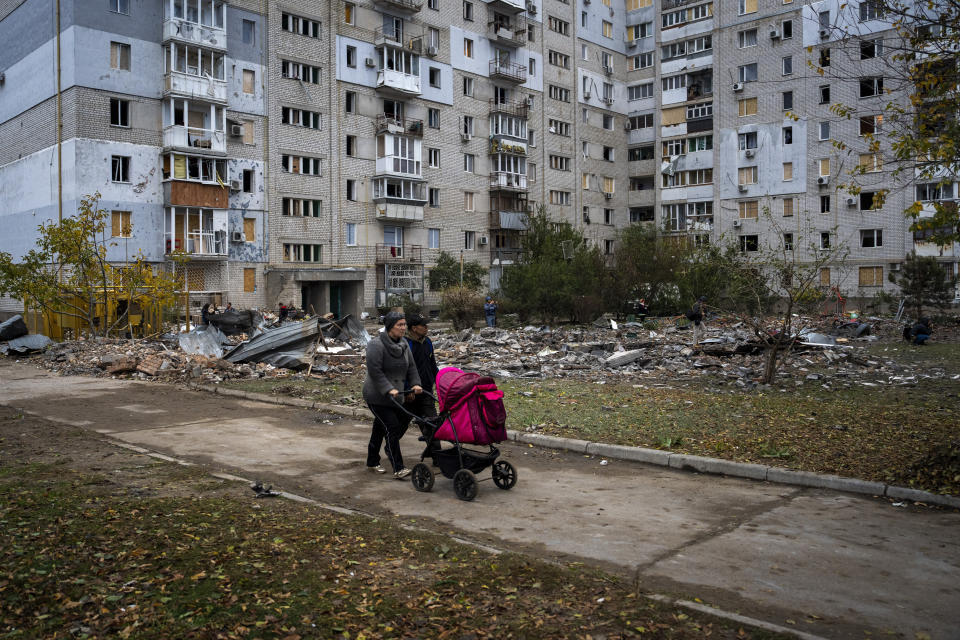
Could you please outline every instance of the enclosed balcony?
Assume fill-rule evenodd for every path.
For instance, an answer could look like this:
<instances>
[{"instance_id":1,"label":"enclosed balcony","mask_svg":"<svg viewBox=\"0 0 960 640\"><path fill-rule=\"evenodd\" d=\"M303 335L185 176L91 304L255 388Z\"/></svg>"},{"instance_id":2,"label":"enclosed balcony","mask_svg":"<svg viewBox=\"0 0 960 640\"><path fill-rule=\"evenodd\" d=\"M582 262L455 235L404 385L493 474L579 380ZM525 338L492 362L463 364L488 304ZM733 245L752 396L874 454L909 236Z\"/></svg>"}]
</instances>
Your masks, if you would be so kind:
<instances>
[{"instance_id":1,"label":"enclosed balcony","mask_svg":"<svg viewBox=\"0 0 960 640\"><path fill-rule=\"evenodd\" d=\"M492 97L489 101L491 115L496 114L503 114L526 119L528 116L530 105L526 100L522 101L500 101Z\"/></svg>"},{"instance_id":2,"label":"enclosed balcony","mask_svg":"<svg viewBox=\"0 0 960 640\"><path fill-rule=\"evenodd\" d=\"M387 133L401 135L408 135L422 137L423 133L423 120L411 119L380 114L376 119L376 134Z\"/></svg>"},{"instance_id":3,"label":"enclosed balcony","mask_svg":"<svg viewBox=\"0 0 960 640\"><path fill-rule=\"evenodd\" d=\"M501 171L490 173L490 189L496 190L523 191L527 191L527 176L519 174Z\"/></svg>"},{"instance_id":4,"label":"enclosed balcony","mask_svg":"<svg viewBox=\"0 0 960 640\"><path fill-rule=\"evenodd\" d=\"M422 27L398 20L395 24L387 25L376 29L374 33L374 44L376 48L391 47L398 48L412 53L419 54L423 53L424 33Z\"/></svg>"},{"instance_id":5,"label":"enclosed balcony","mask_svg":"<svg viewBox=\"0 0 960 640\"><path fill-rule=\"evenodd\" d=\"M186 149L208 151L221 154L226 154L226 136L223 130L202 129L180 125L173 125L163 128L163 144L165 149Z\"/></svg>"},{"instance_id":6,"label":"enclosed balcony","mask_svg":"<svg viewBox=\"0 0 960 640\"><path fill-rule=\"evenodd\" d=\"M377 176L372 179L373 193L372 199L376 206L376 213L377 219L395 222L408 222L423 221L424 207L427 203L425 182L386 176Z\"/></svg>"},{"instance_id":7,"label":"enclosed balcony","mask_svg":"<svg viewBox=\"0 0 960 640\"><path fill-rule=\"evenodd\" d=\"M493 79L521 84L527 81L527 67L518 63L498 59L494 59L489 62L489 77Z\"/></svg>"},{"instance_id":8,"label":"enclosed balcony","mask_svg":"<svg viewBox=\"0 0 960 640\"><path fill-rule=\"evenodd\" d=\"M423 2L419 0L374 0L374 4L388 11L396 11L412 15L421 11Z\"/></svg>"},{"instance_id":9,"label":"enclosed balcony","mask_svg":"<svg viewBox=\"0 0 960 640\"><path fill-rule=\"evenodd\" d=\"M377 134L377 148L376 171L377 175L386 174L394 174L418 178L422 175L422 140L415 137L385 133Z\"/></svg>"},{"instance_id":10,"label":"enclosed balcony","mask_svg":"<svg viewBox=\"0 0 960 640\"><path fill-rule=\"evenodd\" d=\"M490 0L487 5L491 10L512 15L526 11L526 2L522 0Z\"/></svg>"},{"instance_id":11,"label":"enclosed balcony","mask_svg":"<svg viewBox=\"0 0 960 640\"><path fill-rule=\"evenodd\" d=\"M376 244L375 264L396 263L416 263L421 264L423 261L423 247L419 245L406 245Z\"/></svg>"},{"instance_id":12,"label":"enclosed balcony","mask_svg":"<svg viewBox=\"0 0 960 640\"><path fill-rule=\"evenodd\" d=\"M164 100L162 104L163 136L163 145L166 150L198 151L224 155L226 151L226 111L224 107L210 103L190 101L185 99L172 97Z\"/></svg>"},{"instance_id":13,"label":"enclosed balcony","mask_svg":"<svg viewBox=\"0 0 960 640\"><path fill-rule=\"evenodd\" d=\"M164 212L164 254L169 255L175 252L187 253L193 259L208 259L221 260L226 259L228 251L227 235L228 221L228 211L189 207L167 207Z\"/></svg>"},{"instance_id":14,"label":"enclosed balcony","mask_svg":"<svg viewBox=\"0 0 960 640\"><path fill-rule=\"evenodd\" d=\"M525 17L519 15L508 15L496 13L492 21L488 22L488 27L490 35L490 39L498 44L515 47L521 47L526 45L528 41L528 23Z\"/></svg>"},{"instance_id":15,"label":"enclosed balcony","mask_svg":"<svg viewBox=\"0 0 960 640\"><path fill-rule=\"evenodd\" d=\"M227 43L225 23L225 3L220 0L164 0L163 41L173 40L223 50L227 50Z\"/></svg>"}]
</instances>

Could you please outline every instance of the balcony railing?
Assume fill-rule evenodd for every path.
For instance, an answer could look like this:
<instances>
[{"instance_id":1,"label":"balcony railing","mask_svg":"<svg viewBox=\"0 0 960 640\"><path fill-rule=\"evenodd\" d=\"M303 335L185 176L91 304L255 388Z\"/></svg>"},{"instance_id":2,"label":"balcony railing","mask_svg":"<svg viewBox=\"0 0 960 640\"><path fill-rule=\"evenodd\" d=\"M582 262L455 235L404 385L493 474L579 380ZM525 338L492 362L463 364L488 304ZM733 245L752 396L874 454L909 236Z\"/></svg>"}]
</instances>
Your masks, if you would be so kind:
<instances>
[{"instance_id":1,"label":"balcony railing","mask_svg":"<svg viewBox=\"0 0 960 640\"><path fill-rule=\"evenodd\" d=\"M163 141L164 147L205 150L218 153L226 153L226 139L224 131L202 129L177 125L172 125L165 128L163 132Z\"/></svg>"},{"instance_id":2,"label":"balcony railing","mask_svg":"<svg viewBox=\"0 0 960 640\"><path fill-rule=\"evenodd\" d=\"M421 77L397 71L389 70L382 70L378 72L377 81L377 89L396 95L408 96L421 94Z\"/></svg>"},{"instance_id":3,"label":"balcony railing","mask_svg":"<svg viewBox=\"0 0 960 640\"><path fill-rule=\"evenodd\" d=\"M489 101L491 113L501 113L527 119L530 107L526 101L508 102L501 102L492 97Z\"/></svg>"},{"instance_id":4,"label":"balcony railing","mask_svg":"<svg viewBox=\"0 0 960 640\"><path fill-rule=\"evenodd\" d=\"M525 211L494 210L489 213L489 229L512 230L521 231L526 229L529 218L529 214Z\"/></svg>"},{"instance_id":5,"label":"balcony railing","mask_svg":"<svg viewBox=\"0 0 960 640\"><path fill-rule=\"evenodd\" d=\"M497 42L518 47L523 46L527 43L528 36L527 31L528 27L526 18L518 16L513 16L509 22L494 20L488 23L488 28Z\"/></svg>"},{"instance_id":6,"label":"balcony railing","mask_svg":"<svg viewBox=\"0 0 960 640\"><path fill-rule=\"evenodd\" d=\"M489 155L503 154L518 155L524 156L527 152L527 147L525 142L517 141L511 138L507 139L495 138L491 140Z\"/></svg>"},{"instance_id":7,"label":"balcony railing","mask_svg":"<svg viewBox=\"0 0 960 640\"><path fill-rule=\"evenodd\" d=\"M165 254L169 255L175 251L183 251L190 256L200 258L204 257L215 258L221 258L227 256L227 245L225 232L221 231L200 232L189 232L185 239L181 237L175 237L170 233L166 233Z\"/></svg>"},{"instance_id":8,"label":"balcony railing","mask_svg":"<svg viewBox=\"0 0 960 640\"><path fill-rule=\"evenodd\" d=\"M422 53L423 45L423 37L424 33L422 29L408 24L401 29L393 26L376 28L375 33L375 38L374 43L377 48L386 45L402 48L418 54Z\"/></svg>"},{"instance_id":9,"label":"balcony railing","mask_svg":"<svg viewBox=\"0 0 960 640\"><path fill-rule=\"evenodd\" d=\"M505 249L499 248L490 250L491 265L513 264L519 262L523 254L523 250L515 248L511 249Z\"/></svg>"},{"instance_id":10,"label":"balcony railing","mask_svg":"<svg viewBox=\"0 0 960 640\"><path fill-rule=\"evenodd\" d=\"M526 82L527 76L527 67L518 63L512 62L506 62L495 59L489 61L489 77L518 83L522 83Z\"/></svg>"},{"instance_id":11,"label":"balcony railing","mask_svg":"<svg viewBox=\"0 0 960 640\"><path fill-rule=\"evenodd\" d=\"M213 78L209 76L196 76L173 71L166 73L164 81L164 89L165 93L192 98L204 101L225 103L227 99L227 81Z\"/></svg>"},{"instance_id":12,"label":"balcony railing","mask_svg":"<svg viewBox=\"0 0 960 640\"><path fill-rule=\"evenodd\" d=\"M422 255L423 247L419 245L402 245L398 246L387 244L376 244L376 264L407 262L405 263L410 263L423 264Z\"/></svg>"},{"instance_id":13,"label":"balcony railing","mask_svg":"<svg viewBox=\"0 0 960 640\"><path fill-rule=\"evenodd\" d=\"M414 119L400 118L379 114L376 120L376 130L377 134L385 132L397 134L404 134L422 137L423 133L423 121Z\"/></svg>"},{"instance_id":14,"label":"balcony railing","mask_svg":"<svg viewBox=\"0 0 960 640\"><path fill-rule=\"evenodd\" d=\"M523 175L505 172L494 172L490 174L490 189L518 190L527 190L527 176Z\"/></svg>"},{"instance_id":15,"label":"balcony railing","mask_svg":"<svg viewBox=\"0 0 960 640\"><path fill-rule=\"evenodd\" d=\"M387 198L379 199L375 198L376 208L376 216L378 220L385 220L397 222L418 222L423 221L424 215L424 207L425 201L406 201L398 199L391 199Z\"/></svg>"},{"instance_id":16,"label":"balcony railing","mask_svg":"<svg viewBox=\"0 0 960 640\"><path fill-rule=\"evenodd\" d=\"M414 13L419 12L422 8L422 2L418 0L374 0L374 3L394 9L398 9L405 12Z\"/></svg>"},{"instance_id":17,"label":"balcony railing","mask_svg":"<svg viewBox=\"0 0 960 640\"><path fill-rule=\"evenodd\" d=\"M172 40L223 50L227 49L226 29L199 24L178 18L164 20L163 28L163 41Z\"/></svg>"}]
</instances>

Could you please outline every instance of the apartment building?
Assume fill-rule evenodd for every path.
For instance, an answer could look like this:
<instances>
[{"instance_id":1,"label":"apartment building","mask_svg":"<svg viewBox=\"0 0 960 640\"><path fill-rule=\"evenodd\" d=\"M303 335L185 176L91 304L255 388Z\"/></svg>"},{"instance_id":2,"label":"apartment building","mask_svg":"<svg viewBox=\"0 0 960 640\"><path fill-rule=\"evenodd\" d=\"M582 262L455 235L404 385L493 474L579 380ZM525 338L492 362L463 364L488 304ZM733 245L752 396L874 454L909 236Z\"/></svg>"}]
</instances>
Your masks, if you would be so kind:
<instances>
[{"instance_id":1,"label":"apartment building","mask_svg":"<svg viewBox=\"0 0 960 640\"><path fill-rule=\"evenodd\" d=\"M956 189L896 190L877 208L871 194L890 180L882 159L866 153L864 134L881 128L884 23L868 8L831 1L738 0L727 4L696 0L389 0L263 3L210 0L23 0L0 5L0 215L0 250L20 255L33 244L38 223L72 213L83 195L98 191L111 214L109 259L120 262L140 253L153 264L173 269L176 252L190 257L182 272L197 306L208 300L271 308L282 302L336 315L370 310L397 292L437 302L426 278L441 249L489 267L491 290L518 256L526 212L542 204L551 218L573 224L606 255L615 254L617 231L634 222L655 224L666 233L692 235L697 242L735 241L748 253L767 243L789 247L802 260L821 248L846 246L849 259L822 274L822 282L867 297L887 286L887 276L911 249L939 256L947 269L956 272L956 246L941 251L912 236L901 212L913 199L954 198ZM838 189L852 163L870 164L857 197ZM838 100L856 107L856 118L838 118L828 107ZM842 36L851 31L878 34L874 49ZM806 63L812 57L844 72L820 75Z\"/></svg>"}]
</instances>

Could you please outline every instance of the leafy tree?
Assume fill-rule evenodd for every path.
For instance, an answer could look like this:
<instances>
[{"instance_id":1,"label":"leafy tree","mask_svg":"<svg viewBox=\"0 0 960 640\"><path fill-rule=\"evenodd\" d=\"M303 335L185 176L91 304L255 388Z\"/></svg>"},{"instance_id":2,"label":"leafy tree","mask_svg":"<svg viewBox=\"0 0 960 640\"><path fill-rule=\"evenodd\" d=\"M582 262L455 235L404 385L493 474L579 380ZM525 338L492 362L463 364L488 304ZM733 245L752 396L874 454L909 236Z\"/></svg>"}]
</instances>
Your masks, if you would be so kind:
<instances>
[{"instance_id":1,"label":"leafy tree","mask_svg":"<svg viewBox=\"0 0 960 640\"><path fill-rule=\"evenodd\" d=\"M890 272L888 279L899 287L904 295L905 307L915 310L915 317L920 318L923 314L923 307L932 306L942 309L949 305L953 300L955 283L954 279L948 279L947 275L936 259L931 256L918 256L915 252L911 252L906 258L899 273Z\"/></svg>"},{"instance_id":2,"label":"leafy tree","mask_svg":"<svg viewBox=\"0 0 960 640\"><path fill-rule=\"evenodd\" d=\"M94 335L106 335L120 325L130 329L129 314L131 306L154 304L164 306L175 302L177 286L172 277L163 272L157 273L139 255L133 264L115 265L106 260L108 243L104 238L109 211L99 208L100 193L82 198L77 214L58 222L49 221L40 225L36 246L17 262L9 253L0 253L0 294L10 295L47 314L59 314L80 319ZM108 326L108 312L121 300L126 302L124 311Z\"/></svg>"},{"instance_id":3,"label":"leafy tree","mask_svg":"<svg viewBox=\"0 0 960 640\"><path fill-rule=\"evenodd\" d=\"M535 315L551 323L563 318L585 320L602 308L602 287L605 275L603 258L597 248L589 244L580 232L568 223L557 223L548 219L542 205L537 212L529 215L527 227L521 240L522 252L520 262L505 269L501 281L501 291L513 304L523 319Z\"/></svg>"},{"instance_id":4,"label":"leafy tree","mask_svg":"<svg viewBox=\"0 0 960 640\"><path fill-rule=\"evenodd\" d=\"M630 301L644 298L653 315L673 315L682 304L680 291L677 286L678 276L686 266L692 253L687 237L674 237L659 235L653 225L636 224L625 228L619 234L612 281L607 289L610 305L617 308Z\"/></svg>"},{"instance_id":5,"label":"leafy tree","mask_svg":"<svg viewBox=\"0 0 960 640\"><path fill-rule=\"evenodd\" d=\"M478 316L484 300L475 288L454 286L445 288L441 294L441 318L450 320L455 330L460 330L471 327Z\"/></svg>"},{"instance_id":6,"label":"leafy tree","mask_svg":"<svg viewBox=\"0 0 960 640\"><path fill-rule=\"evenodd\" d=\"M428 277L430 290L441 291L453 286L461 286L461 263L456 257L445 251L441 251L438 257L436 265L430 270ZM476 262L464 260L462 275L462 286L478 291L483 285L484 278L487 274L488 270Z\"/></svg>"}]
</instances>

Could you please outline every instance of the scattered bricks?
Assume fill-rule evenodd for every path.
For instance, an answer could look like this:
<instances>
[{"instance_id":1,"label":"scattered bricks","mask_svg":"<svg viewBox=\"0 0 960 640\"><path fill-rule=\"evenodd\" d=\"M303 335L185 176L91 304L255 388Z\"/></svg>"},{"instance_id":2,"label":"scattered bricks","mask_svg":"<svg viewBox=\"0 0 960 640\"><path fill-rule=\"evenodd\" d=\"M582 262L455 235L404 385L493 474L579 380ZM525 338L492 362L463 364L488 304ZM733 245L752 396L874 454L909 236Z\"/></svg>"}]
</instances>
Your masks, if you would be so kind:
<instances>
[{"instance_id":1,"label":"scattered bricks","mask_svg":"<svg viewBox=\"0 0 960 640\"><path fill-rule=\"evenodd\" d=\"M136 370L150 376L156 376L161 369L164 363L163 358L158 355L150 355L145 358L137 365Z\"/></svg>"},{"instance_id":2,"label":"scattered bricks","mask_svg":"<svg viewBox=\"0 0 960 640\"><path fill-rule=\"evenodd\" d=\"M108 368L108 372L111 374L118 374L137 371L137 359L133 357L119 357Z\"/></svg>"},{"instance_id":3,"label":"scattered bricks","mask_svg":"<svg viewBox=\"0 0 960 640\"><path fill-rule=\"evenodd\" d=\"M633 362L640 359L644 356L644 351L639 349L617 353L604 360L604 366L611 367L619 367Z\"/></svg>"},{"instance_id":4,"label":"scattered bricks","mask_svg":"<svg viewBox=\"0 0 960 640\"><path fill-rule=\"evenodd\" d=\"M727 460L692 455L678 454L671 454L669 461L669 467L697 472L746 478L757 480L767 480L769 467L762 465L736 462Z\"/></svg>"},{"instance_id":5,"label":"scattered bricks","mask_svg":"<svg viewBox=\"0 0 960 640\"><path fill-rule=\"evenodd\" d=\"M913 501L952 507L956 508L960 508L960 498L952 496L934 494L929 492L903 487L886 485L885 494L888 498Z\"/></svg>"},{"instance_id":6,"label":"scattered bricks","mask_svg":"<svg viewBox=\"0 0 960 640\"><path fill-rule=\"evenodd\" d=\"M794 471L770 467L767 473L767 481L779 483L849 492L872 495L883 495L885 487L884 483L866 481L838 476Z\"/></svg>"}]
</instances>

